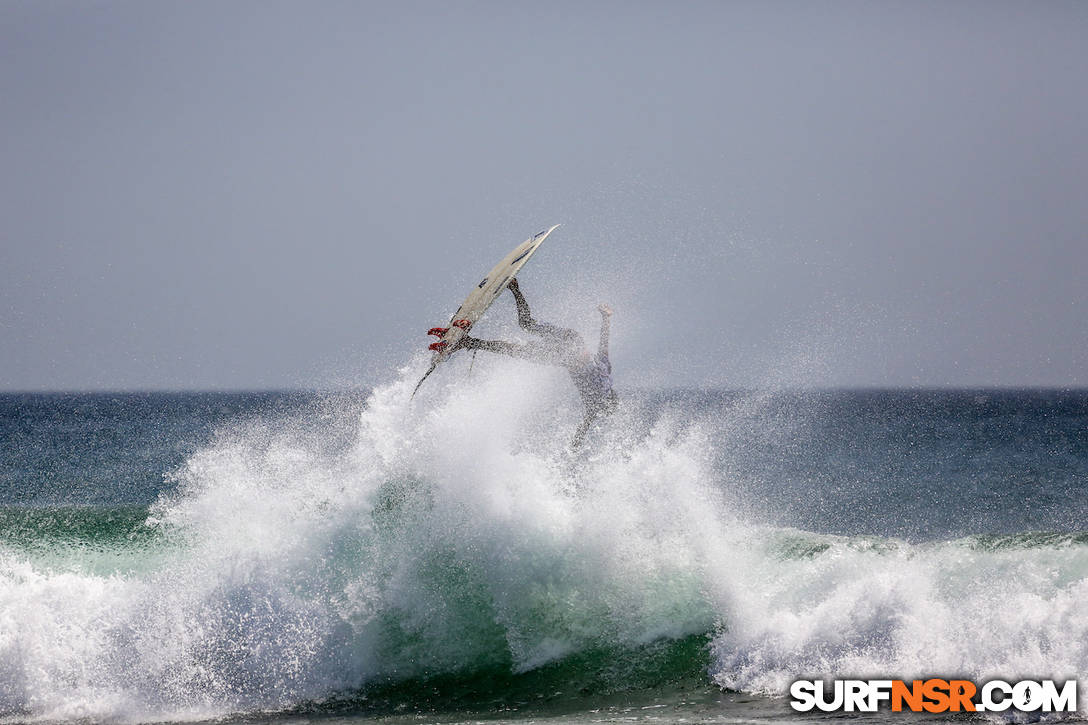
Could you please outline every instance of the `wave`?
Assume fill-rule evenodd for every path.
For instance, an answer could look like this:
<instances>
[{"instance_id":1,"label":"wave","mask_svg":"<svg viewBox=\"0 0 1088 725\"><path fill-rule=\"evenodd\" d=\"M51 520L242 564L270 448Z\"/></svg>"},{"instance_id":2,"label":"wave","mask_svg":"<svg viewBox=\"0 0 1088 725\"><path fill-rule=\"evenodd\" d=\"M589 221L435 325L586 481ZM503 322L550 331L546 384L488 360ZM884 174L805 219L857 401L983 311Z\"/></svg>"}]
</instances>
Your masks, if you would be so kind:
<instances>
[{"instance_id":1,"label":"wave","mask_svg":"<svg viewBox=\"0 0 1088 725\"><path fill-rule=\"evenodd\" d=\"M69 524L49 523L59 512L3 512L6 535L0 539L0 713L10 719L199 719L243 712L373 706L382 702L422 708L484 708L556 690L579 697L698 682L751 692L782 693L793 679L806 674L1077 676L1088 666L1088 551L1082 534L991 536L921 544L876 537L836 537L756 524L731 497L735 482L715 464L716 436L730 426L674 405L652 411L629 401L579 455L565 452L580 411L562 376L504 360L477 371L470 390L451 374L409 401L418 365L373 392L357 416L279 414L229 425L171 476L176 489L146 510L68 511Z\"/></svg>"}]
</instances>

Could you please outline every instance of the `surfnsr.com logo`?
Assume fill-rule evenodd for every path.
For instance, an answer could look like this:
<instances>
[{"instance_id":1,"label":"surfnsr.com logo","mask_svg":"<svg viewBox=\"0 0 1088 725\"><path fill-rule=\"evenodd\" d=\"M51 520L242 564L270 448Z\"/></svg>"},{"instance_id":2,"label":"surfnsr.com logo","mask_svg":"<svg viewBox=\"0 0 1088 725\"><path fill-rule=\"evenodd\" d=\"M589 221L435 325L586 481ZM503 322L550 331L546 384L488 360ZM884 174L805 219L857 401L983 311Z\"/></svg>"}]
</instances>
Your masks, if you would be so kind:
<instances>
[{"instance_id":1,"label":"surfnsr.com logo","mask_svg":"<svg viewBox=\"0 0 1088 725\"><path fill-rule=\"evenodd\" d=\"M957 712L999 712L1011 709L1023 712L1075 712L1077 708L1077 680L1067 680L1060 686L1053 680L1027 680L1011 683L1000 680L991 680L979 686L968 680L933 679L907 681L899 680L834 680L829 692L825 690L825 682L818 680L797 680L790 687L791 707L798 712L807 712L815 708L822 711L875 712L887 704L893 712L905 711L934 713Z\"/></svg>"}]
</instances>

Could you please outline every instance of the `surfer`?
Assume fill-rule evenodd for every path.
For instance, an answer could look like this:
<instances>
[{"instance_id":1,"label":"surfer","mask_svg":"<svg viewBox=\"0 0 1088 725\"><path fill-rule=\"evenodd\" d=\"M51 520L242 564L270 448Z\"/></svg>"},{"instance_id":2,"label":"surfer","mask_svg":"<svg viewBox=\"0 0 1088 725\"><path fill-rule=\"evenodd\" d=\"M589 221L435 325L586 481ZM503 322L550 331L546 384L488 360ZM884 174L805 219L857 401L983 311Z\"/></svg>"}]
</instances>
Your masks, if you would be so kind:
<instances>
[{"instance_id":1,"label":"surfer","mask_svg":"<svg viewBox=\"0 0 1088 725\"><path fill-rule=\"evenodd\" d=\"M459 346L473 350L484 350L541 363L561 366L566 368L580 395L585 409L585 416L572 441L572 449L580 446L588 429L601 414L611 413L618 403L612 386L611 367L608 350L610 319L613 313L609 305L601 304L598 309L601 315L600 339L596 357L590 354L581 335L573 330L534 320L516 279L511 279L508 286L516 301L518 326L541 339L525 343L479 339L464 335Z\"/></svg>"}]
</instances>

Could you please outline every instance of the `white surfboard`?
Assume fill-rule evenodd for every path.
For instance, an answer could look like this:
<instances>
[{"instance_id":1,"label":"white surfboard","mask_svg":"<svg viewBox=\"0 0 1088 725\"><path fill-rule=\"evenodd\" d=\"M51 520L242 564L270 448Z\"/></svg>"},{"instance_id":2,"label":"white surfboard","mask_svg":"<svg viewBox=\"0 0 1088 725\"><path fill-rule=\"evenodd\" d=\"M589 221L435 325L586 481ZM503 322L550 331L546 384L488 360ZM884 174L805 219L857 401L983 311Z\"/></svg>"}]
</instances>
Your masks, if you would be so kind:
<instances>
[{"instance_id":1,"label":"white surfboard","mask_svg":"<svg viewBox=\"0 0 1088 725\"><path fill-rule=\"evenodd\" d=\"M537 250L543 242L559 225L557 224L537 234L520 244L500 261L476 286L469 294L451 318L448 328L440 334L440 339L431 347L436 348L430 367L413 391L413 396L423 382L439 364L450 357L458 348L462 338L480 318ZM432 328L432 333L437 335L440 328Z\"/></svg>"}]
</instances>

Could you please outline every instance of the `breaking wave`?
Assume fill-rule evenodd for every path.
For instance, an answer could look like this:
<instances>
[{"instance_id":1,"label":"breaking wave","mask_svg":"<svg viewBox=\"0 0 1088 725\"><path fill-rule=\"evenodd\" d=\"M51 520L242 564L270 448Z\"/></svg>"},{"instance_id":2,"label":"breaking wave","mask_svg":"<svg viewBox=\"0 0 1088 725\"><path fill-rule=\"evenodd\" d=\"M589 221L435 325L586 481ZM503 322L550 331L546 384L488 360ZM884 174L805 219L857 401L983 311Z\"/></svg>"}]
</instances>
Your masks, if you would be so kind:
<instances>
[{"instance_id":1,"label":"breaking wave","mask_svg":"<svg viewBox=\"0 0 1088 725\"><path fill-rule=\"evenodd\" d=\"M632 396L578 454L566 450L579 410L561 374L502 360L475 372L471 390L452 374L409 399L418 365L374 391L354 416L330 415L328 409L235 422L172 474L177 488L146 510L119 509L6 511L0 543L0 713L7 719L201 719L231 713L308 708L400 698L422 707L490 707L561 686L575 697L683 682L777 695L804 675L1076 677L1088 671L1088 547L1083 534L1030 533L919 543L886 538L819 535L758 522L717 453L730 421L680 405L650 406ZM446 682L439 697L403 684L422 682Z\"/></svg>"}]
</instances>

